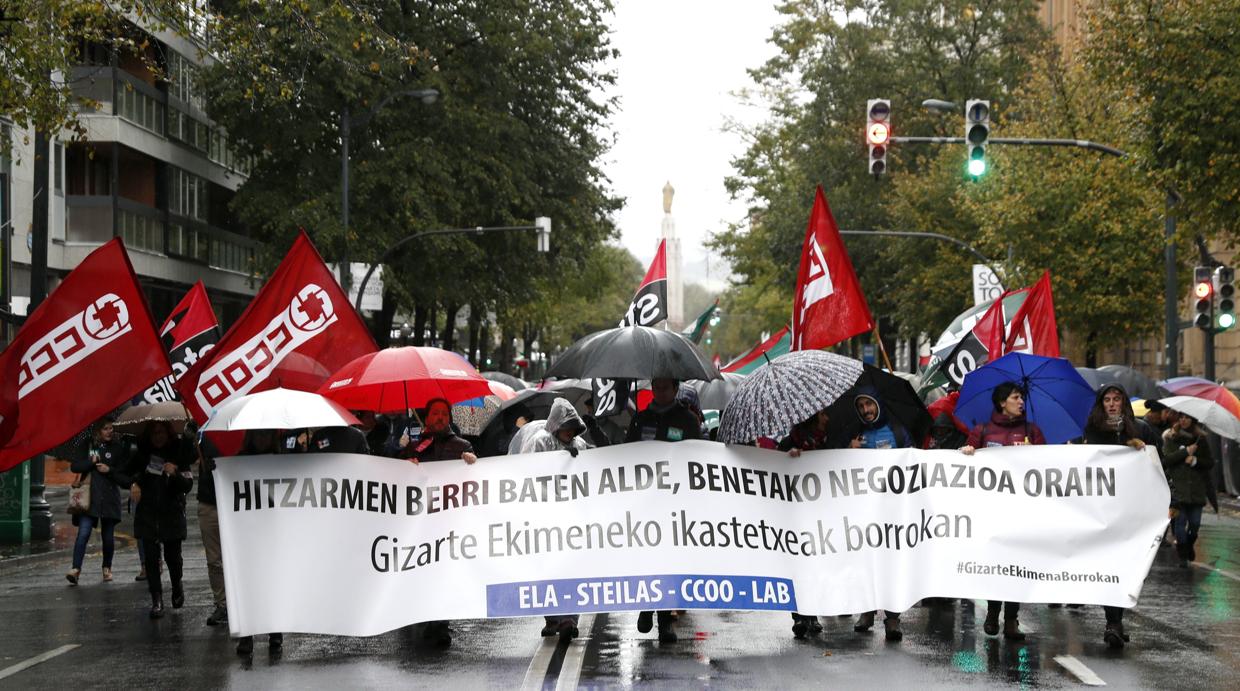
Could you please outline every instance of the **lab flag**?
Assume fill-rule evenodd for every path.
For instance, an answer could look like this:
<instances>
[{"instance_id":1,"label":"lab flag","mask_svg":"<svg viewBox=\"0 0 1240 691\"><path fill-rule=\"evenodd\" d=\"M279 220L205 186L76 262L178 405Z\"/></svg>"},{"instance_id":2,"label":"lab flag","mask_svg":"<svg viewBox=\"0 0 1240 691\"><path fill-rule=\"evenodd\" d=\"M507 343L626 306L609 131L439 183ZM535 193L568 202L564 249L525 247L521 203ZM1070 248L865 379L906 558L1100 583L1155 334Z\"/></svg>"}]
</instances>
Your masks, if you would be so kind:
<instances>
[{"instance_id":1,"label":"lab flag","mask_svg":"<svg viewBox=\"0 0 1240 691\"><path fill-rule=\"evenodd\" d=\"M794 299L791 334L793 351L827 348L853 336L873 330L874 321L820 185L816 191L814 203L805 237Z\"/></svg>"}]
</instances>

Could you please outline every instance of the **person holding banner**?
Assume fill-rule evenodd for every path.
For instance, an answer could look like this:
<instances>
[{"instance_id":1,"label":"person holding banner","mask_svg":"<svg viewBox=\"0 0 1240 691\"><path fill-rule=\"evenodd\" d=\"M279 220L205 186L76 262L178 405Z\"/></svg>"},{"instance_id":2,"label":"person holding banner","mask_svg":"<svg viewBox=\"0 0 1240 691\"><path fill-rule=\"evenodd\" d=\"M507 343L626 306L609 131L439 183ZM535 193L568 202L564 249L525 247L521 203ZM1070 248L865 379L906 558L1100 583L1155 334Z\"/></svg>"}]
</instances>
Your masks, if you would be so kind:
<instances>
[{"instance_id":1,"label":"person holding banner","mask_svg":"<svg viewBox=\"0 0 1240 691\"><path fill-rule=\"evenodd\" d=\"M276 454L282 452L280 440L281 435L279 430L271 429L250 429L245 432L242 447L238 456ZM236 654L244 656L252 655L254 647L254 636L246 636L238 639ZM273 655L279 654L282 650L283 640L283 633L269 633L269 653ZM227 623L226 613L222 623Z\"/></svg>"},{"instance_id":2,"label":"person holding banner","mask_svg":"<svg viewBox=\"0 0 1240 691\"><path fill-rule=\"evenodd\" d=\"M639 412L633 417L626 435L625 442L656 440L661 441L677 441L700 438L701 427L698 419L677 397L680 382L670 378L656 378L651 381L652 400L646 409ZM673 611L657 611L659 638L660 643L673 643L678 640L674 628L675 615ZM654 612L644 611L639 613L637 627L640 633L650 633L654 623Z\"/></svg>"},{"instance_id":3,"label":"person holding banner","mask_svg":"<svg viewBox=\"0 0 1240 691\"><path fill-rule=\"evenodd\" d=\"M1163 468L1172 490L1173 526L1180 568L1187 568L1189 562L1195 560L1195 546L1204 507L1208 499L1210 487L1210 474L1214 464L1210 447L1196 419L1186 414L1172 412L1174 422L1163 434Z\"/></svg>"},{"instance_id":4,"label":"person holding banner","mask_svg":"<svg viewBox=\"0 0 1240 691\"><path fill-rule=\"evenodd\" d=\"M586 426L570 402L562 398L557 398L553 402L542 429L524 442L521 453L534 453L563 450L568 452L575 458L578 452L592 447L581 435L586 431ZM545 616L545 624L541 632L544 637L559 634L561 639L571 640L579 635L578 626L578 615Z\"/></svg>"},{"instance_id":5,"label":"person holding banner","mask_svg":"<svg viewBox=\"0 0 1240 691\"><path fill-rule=\"evenodd\" d=\"M1018 382L1008 381L995 386L991 393L993 411L989 422L976 425L971 431L965 445L959 451L972 456L977 448L1022 445L1042 445L1046 443L1042 430L1036 424L1026 420L1024 392ZM1025 634L1020 631L1018 618L1020 607L1020 602L988 601L987 615L983 627L987 635L994 636L999 633L999 616L1001 609L1003 614L1003 636L1009 640L1025 640Z\"/></svg>"},{"instance_id":6,"label":"person holding banner","mask_svg":"<svg viewBox=\"0 0 1240 691\"><path fill-rule=\"evenodd\" d=\"M65 577L71 585L77 585L86 549L94 526L99 526L103 545L102 581L112 581L111 569L114 552L114 529L122 517L119 488L130 484L129 478L123 473L128 449L126 444L115 438L112 420L105 419L96 424L84 454L72 461L70 469L89 482L90 507L83 513L74 515L71 522L78 527L78 534L74 545L72 567Z\"/></svg>"},{"instance_id":7,"label":"person holding banner","mask_svg":"<svg viewBox=\"0 0 1240 691\"><path fill-rule=\"evenodd\" d=\"M126 474L132 478L131 495L137 505L134 515L135 537L144 541L148 589L151 597L150 618L163 617L162 580L159 566L161 555L168 567L172 590L172 606L179 609L184 603L181 546L187 535L186 496L194 484L189 455L169 422L158 420L149 423L139 439L138 450L126 467Z\"/></svg>"},{"instance_id":8,"label":"person holding banner","mask_svg":"<svg viewBox=\"0 0 1240 691\"><path fill-rule=\"evenodd\" d=\"M1072 443L1125 445L1138 450L1144 449L1147 443L1142 438L1151 432L1144 422L1136 419L1128 395L1121 386L1113 384L1102 387L1087 420L1083 436ZM1105 642L1111 649L1121 649L1131 639L1124 633L1123 622L1124 607L1104 606L1106 626L1103 636Z\"/></svg>"}]
</instances>

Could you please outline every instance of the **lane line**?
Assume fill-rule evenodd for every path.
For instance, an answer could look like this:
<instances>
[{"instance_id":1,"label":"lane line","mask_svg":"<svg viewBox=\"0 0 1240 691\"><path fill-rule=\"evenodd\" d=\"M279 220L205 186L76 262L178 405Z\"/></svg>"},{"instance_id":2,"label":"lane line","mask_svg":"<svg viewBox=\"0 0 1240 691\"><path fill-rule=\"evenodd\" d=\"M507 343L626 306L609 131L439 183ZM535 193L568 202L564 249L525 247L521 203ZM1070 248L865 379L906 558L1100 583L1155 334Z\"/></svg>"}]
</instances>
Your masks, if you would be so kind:
<instances>
[{"instance_id":1,"label":"lane line","mask_svg":"<svg viewBox=\"0 0 1240 691\"><path fill-rule=\"evenodd\" d=\"M1106 683L1101 678L1082 662L1073 656L1069 655L1061 655L1054 657L1054 661L1071 673L1083 684L1089 686L1106 686Z\"/></svg>"},{"instance_id":2,"label":"lane line","mask_svg":"<svg viewBox=\"0 0 1240 691\"><path fill-rule=\"evenodd\" d=\"M0 671L0 679L6 678L41 663L80 647L80 644L67 644L56 649L49 651L6 668Z\"/></svg>"},{"instance_id":3,"label":"lane line","mask_svg":"<svg viewBox=\"0 0 1240 691\"><path fill-rule=\"evenodd\" d=\"M1193 566L1209 570L1217 573L1223 576L1238 582L1240 582L1240 575L1227 570L1217 568L1208 564L1195 562L1190 562Z\"/></svg>"},{"instance_id":4,"label":"lane line","mask_svg":"<svg viewBox=\"0 0 1240 691\"><path fill-rule=\"evenodd\" d=\"M543 638L529 666L521 687L522 691L537 691L543 689L551 659L556 650L559 640L559 636L551 636Z\"/></svg>"},{"instance_id":5,"label":"lane line","mask_svg":"<svg viewBox=\"0 0 1240 691\"><path fill-rule=\"evenodd\" d=\"M584 660L585 652L592 635L595 618L595 614L585 614L580 617L578 630L586 635L573 639L566 652L556 686L556 691L566 691L578 688Z\"/></svg>"}]
</instances>

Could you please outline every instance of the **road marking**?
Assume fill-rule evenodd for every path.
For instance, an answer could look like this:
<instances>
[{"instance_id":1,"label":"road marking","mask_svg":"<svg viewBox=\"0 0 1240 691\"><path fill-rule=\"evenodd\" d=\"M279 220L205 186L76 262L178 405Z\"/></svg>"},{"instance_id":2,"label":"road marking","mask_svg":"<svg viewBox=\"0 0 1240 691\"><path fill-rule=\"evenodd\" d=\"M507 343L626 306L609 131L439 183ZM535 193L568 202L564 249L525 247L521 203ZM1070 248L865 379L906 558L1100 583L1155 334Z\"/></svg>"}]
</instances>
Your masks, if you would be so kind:
<instances>
[{"instance_id":1,"label":"road marking","mask_svg":"<svg viewBox=\"0 0 1240 691\"><path fill-rule=\"evenodd\" d=\"M0 671L0 680L16 674L24 670L80 647L80 644L68 644L60 647L6 668Z\"/></svg>"},{"instance_id":2,"label":"road marking","mask_svg":"<svg viewBox=\"0 0 1240 691\"><path fill-rule=\"evenodd\" d=\"M1088 686L1106 686L1106 682L1079 660L1073 656L1069 655L1062 655L1054 657L1055 662L1056 662L1074 675L1082 683Z\"/></svg>"},{"instance_id":3,"label":"road marking","mask_svg":"<svg viewBox=\"0 0 1240 691\"><path fill-rule=\"evenodd\" d=\"M562 664L555 691L565 691L578 688L583 665L585 652L590 639L595 617L593 614L585 614L580 617L578 630L586 635L577 638L570 643Z\"/></svg>"},{"instance_id":4,"label":"road marking","mask_svg":"<svg viewBox=\"0 0 1240 691\"><path fill-rule=\"evenodd\" d=\"M551 659L556 650L559 640L558 636L544 637L529 666L521 687L523 691L535 691L543 688Z\"/></svg>"},{"instance_id":5,"label":"road marking","mask_svg":"<svg viewBox=\"0 0 1240 691\"><path fill-rule=\"evenodd\" d=\"M1233 572L1217 568L1204 563L1191 562L1193 566L1206 569L1217 573L1223 576L1231 579L1240 582L1240 575Z\"/></svg>"}]
</instances>

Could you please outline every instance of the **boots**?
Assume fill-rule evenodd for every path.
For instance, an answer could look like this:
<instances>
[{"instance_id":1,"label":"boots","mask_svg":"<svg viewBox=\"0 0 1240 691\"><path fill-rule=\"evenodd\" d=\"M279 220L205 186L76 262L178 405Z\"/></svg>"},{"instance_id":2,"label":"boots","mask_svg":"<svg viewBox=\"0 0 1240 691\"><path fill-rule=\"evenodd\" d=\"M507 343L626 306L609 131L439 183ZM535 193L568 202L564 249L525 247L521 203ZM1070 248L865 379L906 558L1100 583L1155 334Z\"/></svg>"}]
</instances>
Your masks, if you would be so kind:
<instances>
[{"instance_id":1,"label":"boots","mask_svg":"<svg viewBox=\"0 0 1240 691\"><path fill-rule=\"evenodd\" d=\"M902 641L903 635L900 624L900 620L897 618L889 617L884 619L885 637L888 642L898 642Z\"/></svg>"},{"instance_id":2,"label":"boots","mask_svg":"<svg viewBox=\"0 0 1240 691\"><path fill-rule=\"evenodd\" d=\"M808 624L805 617L795 613L792 614L794 622L792 626L792 631L795 639L804 639L808 630Z\"/></svg>"},{"instance_id":3,"label":"boots","mask_svg":"<svg viewBox=\"0 0 1240 691\"><path fill-rule=\"evenodd\" d=\"M1124 634L1122 622L1121 623L1107 624L1105 629L1103 638L1110 649L1122 649L1129 638Z\"/></svg>"},{"instance_id":4,"label":"boots","mask_svg":"<svg viewBox=\"0 0 1240 691\"><path fill-rule=\"evenodd\" d=\"M1026 636L1020 631L1018 619L1014 618L1005 620L1003 634L1004 638L1008 640L1025 640Z\"/></svg>"},{"instance_id":5,"label":"boots","mask_svg":"<svg viewBox=\"0 0 1240 691\"><path fill-rule=\"evenodd\" d=\"M652 630L654 622L654 611L640 611L637 622L637 629L639 633L647 633Z\"/></svg>"},{"instance_id":6,"label":"boots","mask_svg":"<svg viewBox=\"0 0 1240 691\"><path fill-rule=\"evenodd\" d=\"M983 627L985 633L990 636L996 636L999 632L999 623L1000 609L989 609Z\"/></svg>"},{"instance_id":7,"label":"boots","mask_svg":"<svg viewBox=\"0 0 1240 691\"><path fill-rule=\"evenodd\" d=\"M152 594L151 597L152 604L149 613L149 617L152 619L162 618L164 612L164 608L162 598L162 594Z\"/></svg>"},{"instance_id":8,"label":"boots","mask_svg":"<svg viewBox=\"0 0 1240 691\"><path fill-rule=\"evenodd\" d=\"M659 611L657 617L658 633L660 643L669 644L677 642L678 638L673 628L675 620L671 612Z\"/></svg>"},{"instance_id":9,"label":"boots","mask_svg":"<svg viewBox=\"0 0 1240 691\"><path fill-rule=\"evenodd\" d=\"M172 583L172 589L171 604L174 609L180 609L184 604L185 598L182 583L179 581Z\"/></svg>"},{"instance_id":10,"label":"boots","mask_svg":"<svg viewBox=\"0 0 1240 691\"><path fill-rule=\"evenodd\" d=\"M871 611L859 615L858 619L854 626L854 632L868 632L873 627L875 616L875 612Z\"/></svg>"},{"instance_id":11,"label":"boots","mask_svg":"<svg viewBox=\"0 0 1240 691\"><path fill-rule=\"evenodd\" d=\"M247 636L239 639L237 644L236 651L237 655L247 656L252 655L254 647L254 640L253 636Z\"/></svg>"},{"instance_id":12,"label":"boots","mask_svg":"<svg viewBox=\"0 0 1240 691\"><path fill-rule=\"evenodd\" d=\"M283 642L283 633L273 633L269 635L269 652L273 653L277 653L282 650Z\"/></svg>"}]
</instances>

